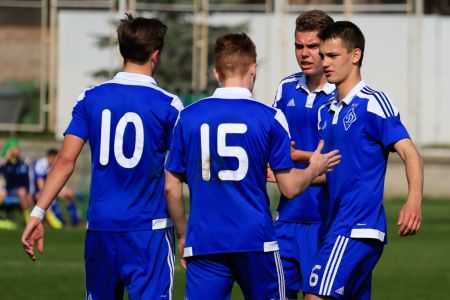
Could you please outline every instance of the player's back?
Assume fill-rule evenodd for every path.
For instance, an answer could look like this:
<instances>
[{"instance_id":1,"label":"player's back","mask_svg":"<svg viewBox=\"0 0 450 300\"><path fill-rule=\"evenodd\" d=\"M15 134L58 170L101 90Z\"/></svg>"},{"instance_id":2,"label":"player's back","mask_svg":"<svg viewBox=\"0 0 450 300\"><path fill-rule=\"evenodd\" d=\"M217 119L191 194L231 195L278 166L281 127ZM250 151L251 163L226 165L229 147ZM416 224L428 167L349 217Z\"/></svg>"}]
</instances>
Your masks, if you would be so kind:
<instances>
[{"instance_id":1,"label":"player's back","mask_svg":"<svg viewBox=\"0 0 450 300\"><path fill-rule=\"evenodd\" d=\"M186 246L191 255L214 253L249 251L264 251L276 245L272 225L272 220L266 188L266 168L269 161L275 170L291 168L288 130L284 116L280 111L255 101L247 90L235 88L224 88L217 91L212 97L201 100L182 111L174 135L174 142L166 168L174 172L185 173L191 195L191 205ZM230 95L230 91L238 93Z\"/></svg>"},{"instance_id":2,"label":"player's back","mask_svg":"<svg viewBox=\"0 0 450 300\"><path fill-rule=\"evenodd\" d=\"M66 132L88 140L91 148L92 166L92 178L88 214L89 228L99 230L150 230L154 220L167 218L166 204L163 193L164 179L163 165L170 141L172 130L182 104L176 96L159 88L151 77L142 75L120 72L113 79L83 92L73 112L73 119Z\"/></svg>"}]
</instances>

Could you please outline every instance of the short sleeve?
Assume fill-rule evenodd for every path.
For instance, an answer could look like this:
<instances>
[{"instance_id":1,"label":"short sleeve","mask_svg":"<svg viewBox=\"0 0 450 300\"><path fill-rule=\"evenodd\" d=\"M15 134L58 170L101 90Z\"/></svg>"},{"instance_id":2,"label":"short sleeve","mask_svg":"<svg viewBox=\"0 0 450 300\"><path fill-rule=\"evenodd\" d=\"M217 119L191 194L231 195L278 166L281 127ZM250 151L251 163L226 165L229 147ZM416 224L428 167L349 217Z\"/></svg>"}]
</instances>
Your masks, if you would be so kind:
<instances>
[{"instance_id":1,"label":"short sleeve","mask_svg":"<svg viewBox=\"0 0 450 300\"><path fill-rule=\"evenodd\" d=\"M293 167L293 164L290 153L290 136L287 121L283 113L278 109L273 120L273 125L271 129L270 136L270 143L269 147L270 155L269 160L270 166L272 170L276 170L289 169Z\"/></svg>"},{"instance_id":2,"label":"short sleeve","mask_svg":"<svg viewBox=\"0 0 450 300\"><path fill-rule=\"evenodd\" d=\"M384 118L380 116L375 114L369 113L368 128L369 135L375 140L381 143L384 147L390 151L394 151L392 146L397 142L403 139L410 137L406 129L402 123L400 119L400 115L398 114L395 116L391 116Z\"/></svg>"},{"instance_id":3,"label":"short sleeve","mask_svg":"<svg viewBox=\"0 0 450 300\"><path fill-rule=\"evenodd\" d=\"M81 94L78 101L74 107L72 113L72 119L68 127L64 133L64 135L69 134L77 136L83 139L83 140L87 140L89 135L88 126L88 118L87 114L86 105L87 100L84 98L84 94L82 99Z\"/></svg>"},{"instance_id":4,"label":"short sleeve","mask_svg":"<svg viewBox=\"0 0 450 300\"><path fill-rule=\"evenodd\" d=\"M276 92L276 93L273 105L271 105L275 108L279 109L283 111L285 110L285 105L283 99L283 85L284 84L280 83Z\"/></svg>"},{"instance_id":5,"label":"short sleeve","mask_svg":"<svg viewBox=\"0 0 450 300\"><path fill-rule=\"evenodd\" d=\"M175 125L179 117L180 111L184 108L182 103L180 99L178 97L174 97L172 101L170 106L169 111L167 118L167 126L166 131L167 129L166 141L166 145L170 146L171 144Z\"/></svg>"},{"instance_id":6,"label":"short sleeve","mask_svg":"<svg viewBox=\"0 0 450 300\"><path fill-rule=\"evenodd\" d=\"M173 131L173 135L170 148L168 157L165 168L169 171L176 173L181 173L179 174L185 173L186 169L186 155L184 150L186 149L184 143L183 132L183 128L181 116L176 124Z\"/></svg>"}]
</instances>

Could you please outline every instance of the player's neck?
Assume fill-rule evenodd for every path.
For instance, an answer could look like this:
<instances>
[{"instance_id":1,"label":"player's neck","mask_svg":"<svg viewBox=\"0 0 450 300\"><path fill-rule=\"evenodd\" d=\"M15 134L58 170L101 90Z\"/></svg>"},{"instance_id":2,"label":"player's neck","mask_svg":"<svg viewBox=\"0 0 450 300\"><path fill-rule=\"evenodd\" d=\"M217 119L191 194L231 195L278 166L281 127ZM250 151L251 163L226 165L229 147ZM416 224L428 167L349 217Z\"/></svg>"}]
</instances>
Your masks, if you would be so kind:
<instances>
[{"instance_id":1,"label":"player's neck","mask_svg":"<svg viewBox=\"0 0 450 300\"><path fill-rule=\"evenodd\" d=\"M150 76L153 76L154 70L153 64L149 61L141 65L132 62L128 62L124 65L123 70L125 72Z\"/></svg>"},{"instance_id":2,"label":"player's neck","mask_svg":"<svg viewBox=\"0 0 450 300\"><path fill-rule=\"evenodd\" d=\"M336 87L338 94L338 99L339 101L343 100L356 85L362 80L360 72L359 73L359 69L358 72L354 72L348 75L346 79L339 83L336 83Z\"/></svg>"},{"instance_id":3,"label":"player's neck","mask_svg":"<svg viewBox=\"0 0 450 300\"><path fill-rule=\"evenodd\" d=\"M252 91L253 87L253 84L251 80L248 79L250 78L244 77L239 77L238 76L234 77L228 78L222 81L221 82L221 86L224 87L238 87L245 88L251 91Z\"/></svg>"},{"instance_id":4,"label":"player's neck","mask_svg":"<svg viewBox=\"0 0 450 300\"><path fill-rule=\"evenodd\" d=\"M323 87L327 82L325 75L322 73L323 74L312 76L307 76L307 83L308 89L311 93L313 91L322 89Z\"/></svg>"}]
</instances>

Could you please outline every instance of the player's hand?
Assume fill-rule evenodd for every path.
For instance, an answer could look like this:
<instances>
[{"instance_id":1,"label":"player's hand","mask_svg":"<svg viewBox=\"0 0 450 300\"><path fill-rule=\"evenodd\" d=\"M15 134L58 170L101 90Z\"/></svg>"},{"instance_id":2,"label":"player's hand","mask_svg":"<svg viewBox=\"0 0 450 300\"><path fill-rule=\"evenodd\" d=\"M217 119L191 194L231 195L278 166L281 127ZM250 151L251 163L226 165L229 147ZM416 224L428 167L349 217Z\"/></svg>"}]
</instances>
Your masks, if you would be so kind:
<instances>
[{"instance_id":1,"label":"player's hand","mask_svg":"<svg viewBox=\"0 0 450 300\"><path fill-rule=\"evenodd\" d=\"M183 255L184 255L185 239L183 238L179 238L178 241L178 246L180 255L180 259L182 267L185 269L186 269L186 261Z\"/></svg>"},{"instance_id":2,"label":"player's hand","mask_svg":"<svg viewBox=\"0 0 450 300\"><path fill-rule=\"evenodd\" d=\"M269 163L267 166L267 182L269 182L276 183L276 179L274 173L270 167Z\"/></svg>"},{"instance_id":3,"label":"player's hand","mask_svg":"<svg viewBox=\"0 0 450 300\"><path fill-rule=\"evenodd\" d=\"M324 154L320 154L324 146L324 141L321 139L316 149L311 156L310 161L310 165L314 166L317 171L317 177L333 170L334 166L340 163L341 155L339 155L339 150L334 150Z\"/></svg>"},{"instance_id":4,"label":"player's hand","mask_svg":"<svg viewBox=\"0 0 450 300\"><path fill-rule=\"evenodd\" d=\"M26 226L22 235L21 240L22 245L24 250L29 257L34 261L36 260L34 249L35 244L37 241L37 247L38 251L42 254L44 249L44 228L42 222L39 218L34 217L30 217L29 221Z\"/></svg>"},{"instance_id":5,"label":"player's hand","mask_svg":"<svg viewBox=\"0 0 450 300\"><path fill-rule=\"evenodd\" d=\"M399 214L398 223L397 221L398 229L398 234L401 236L405 236L412 235L416 234L419 230L421 225L422 216L421 215L421 208L419 202L407 201L401 209Z\"/></svg>"}]
</instances>

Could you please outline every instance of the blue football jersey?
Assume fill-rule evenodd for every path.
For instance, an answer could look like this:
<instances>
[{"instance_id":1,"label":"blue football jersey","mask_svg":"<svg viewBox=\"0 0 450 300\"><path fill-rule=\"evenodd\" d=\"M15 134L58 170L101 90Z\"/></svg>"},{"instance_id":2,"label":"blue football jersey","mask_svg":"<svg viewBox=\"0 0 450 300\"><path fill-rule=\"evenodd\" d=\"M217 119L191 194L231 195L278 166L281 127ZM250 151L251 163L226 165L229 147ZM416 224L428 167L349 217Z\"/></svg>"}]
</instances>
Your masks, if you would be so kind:
<instances>
[{"instance_id":1,"label":"blue football jersey","mask_svg":"<svg viewBox=\"0 0 450 300\"><path fill-rule=\"evenodd\" d=\"M89 142L91 151L92 173L89 207L87 215L88 221L88 229L113 231L146 230L157 229L168 224L168 216L164 194L164 160L170 144L174 125L182 108L182 104L178 97L158 87L152 77L136 74L120 72L111 80L84 91L79 97L72 114L72 119L65 133L77 136Z\"/></svg>"},{"instance_id":2,"label":"blue football jersey","mask_svg":"<svg viewBox=\"0 0 450 300\"><path fill-rule=\"evenodd\" d=\"M335 86L331 84L326 83L322 89L309 92L305 74L300 72L289 76L283 79L279 85L274 103L274 107L278 108L283 111L286 117L291 135L291 139L296 142L296 149L307 151L314 151L320 141L320 137L317 128L317 114L320 107L334 97L335 93ZM281 194L278 210L278 220L293 222L320 223L326 221L329 196L328 186L311 186L301 194L290 200ZM303 163L294 163L296 168L304 169L308 166Z\"/></svg>"},{"instance_id":3,"label":"blue football jersey","mask_svg":"<svg viewBox=\"0 0 450 300\"><path fill-rule=\"evenodd\" d=\"M325 152L338 148L342 157L340 164L335 167L333 171L327 174L327 181L330 191L330 210L328 222L328 234L342 235L357 238L374 238L385 242L386 228L386 217L382 201L386 168L389 152L394 151L393 144L410 136L401 122L398 110L388 96L384 93L373 90L361 80L342 101L333 100L321 107L319 111L319 133L325 141Z\"/></svg>"},{"instance_id":4,"label":"blue football jersey","mask_svg":"<svg viewBox=\"0 0 450 300\"><path fill-rule=\"evenodd\" d=\"M167 170L177 173L185 174L190 193L190 212L185 245L185 256L248 251L267 252L278 250L266 189L266 171L268 161L274 170L288 169L293 167L289 147L290 139L286 120L282 112L253 99L249 90L242 88L218 88L212 96L199 101L185 108L182 112L175 128L173 141L166 166Z\"/></svg>"}]
</instances>

